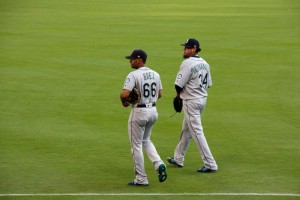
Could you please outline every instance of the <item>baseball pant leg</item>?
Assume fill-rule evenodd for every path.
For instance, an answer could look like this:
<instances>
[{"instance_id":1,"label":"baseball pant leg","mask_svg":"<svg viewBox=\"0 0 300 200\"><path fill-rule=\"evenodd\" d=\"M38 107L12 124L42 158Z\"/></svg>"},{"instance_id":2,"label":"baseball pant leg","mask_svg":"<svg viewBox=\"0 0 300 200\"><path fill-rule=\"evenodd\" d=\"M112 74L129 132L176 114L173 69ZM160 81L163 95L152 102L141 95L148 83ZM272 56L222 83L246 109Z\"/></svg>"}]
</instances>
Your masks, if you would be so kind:
<instances>
[{"instance_id":1,"label":"baseball pant leg","mask_svg":"<svg viewBox=\"0 0 300 200\"><path fill-rule=\"evenodd\" d=\"M204 102L204 99L201 105L201 102L199 105L198 101L193 100L189 101L185 101L184 104L185 118L188 119L187 122L192 136L198 148L202 159L204 163L204 166L210 169L217 170L217 165L213 157L211 152L204 134L202 125L201 120L201 114L205 106L206 98Z\"/></svg>"},{"instance_id":2,"label":"baseball pant leg","mask_svg":"<svg viewBox=\"0 0 300 200\"><path fill-rule=\"evenodd\" d=\"M139 119L138 116L141 116L136 114L134 110L133 110L130 115L128 127L129 139L130 139L132 156L133 157L134 167L136 178L137 183L142 184L148 184L147 176L145 172L144 161L144 157L143 152L142 145L144 134L145 127L139 125L143 119Z\"/></svg>"},{"instance_id":3,"label":"baseball pant leg","mask_svg":"<svg viewBox=\"0 0 300 200\"><path fill-rule=\"evenodd\" d=\"M180 165L184 166L184 157L188 148L192 137L189 131L189 128L186 119L184 118L182 126L182 130L179 143L177 145L175 149L174 156L175 161Z\"/></svg>"},{"instance_id":4,"label":"baseball pant leg","mask_svg":"<svg viewBox=\"0 0 300 200\"><path fill-rule=\"evenodd\" d=\"M152 130L156 121L158 117L158 115L155 107L153 108L148 108L151 109L151 112L148 112L150 115L148 119L148 121L146 125L145 130L143 142L143 148L148 157L153 164L155 168L155 170L157 170L160 164L164 164L164 163L161 159L155 147L150 138L151 136Z\"/></svg>"}]
</instances>

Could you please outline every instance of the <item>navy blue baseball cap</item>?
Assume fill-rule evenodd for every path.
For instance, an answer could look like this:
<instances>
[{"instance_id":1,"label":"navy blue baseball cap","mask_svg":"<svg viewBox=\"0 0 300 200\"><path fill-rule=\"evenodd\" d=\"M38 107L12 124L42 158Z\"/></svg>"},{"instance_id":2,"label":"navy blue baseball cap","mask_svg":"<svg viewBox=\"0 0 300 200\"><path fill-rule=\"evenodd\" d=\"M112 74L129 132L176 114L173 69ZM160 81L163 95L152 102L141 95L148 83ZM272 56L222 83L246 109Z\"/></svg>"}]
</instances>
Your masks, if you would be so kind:
<instances>
[{"instance_id":1,"label":"navy blue baseball cap","mask_svg":"<svg viewBox=\"0 0 300 200\"><path fill-rule=\"evenodd\" d=\"M138 50L133 50L131 54L132 55L126 56L124 57L127 59L136 59L140 58L145 62L147 60L147 56L146 52L140 49L136 49Z\"/></svg>"},{"instance_id":2,"label":"navy blue baseball cap","mask_svg":"<svg viewBox=\"0 0 300 200\"><path fill-rule=\"evenodd\" d=\"M198 52L202 49L200 49L200 45L199 43L196 39L192 38L189 38L184 44L180 44L183 46L187 48L196 48Z\"/></svg>"}]
</instances>

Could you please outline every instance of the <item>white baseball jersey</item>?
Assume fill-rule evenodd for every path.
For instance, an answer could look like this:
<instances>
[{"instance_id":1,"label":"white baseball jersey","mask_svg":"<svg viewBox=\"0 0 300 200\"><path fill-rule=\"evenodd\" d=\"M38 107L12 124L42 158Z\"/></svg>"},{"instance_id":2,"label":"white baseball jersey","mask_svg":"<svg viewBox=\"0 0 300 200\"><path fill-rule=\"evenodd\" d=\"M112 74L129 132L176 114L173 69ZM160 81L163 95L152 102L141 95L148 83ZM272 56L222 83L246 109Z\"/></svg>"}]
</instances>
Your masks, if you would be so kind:
<instances>
[{"instance_id":1,"label":"white baseball jersey","mask_svg":"<svg viewBox=\"0 0 300 200\"><path fill-rule=\"evenodd\" d=\"M201 116L205 107L208 94L207 92L207 88L212 85L212 81L210 71L210 67L208 63L203 59L197 56L193 56L188 58L183 61L180 68L176 78L175 84L184 89L180 92L180 96L183 100L184 119L183 122L181 135L180 140L175 150L174 154L174 158L177 163L182 166L184 165L184 158L185 154L190 142L191 138L193 138L198 148L203 161L206 168L214 170L218 169L216 162L213 157L205 138L201 121Z\"/></svg>"},{"instance_id":2,"label":"white baseball jersey","mask_svg":"<svg viewBox=\"0 0 300 200\"><path fill-rule=\"evenodd\" d=\"M184 60L181 65L176 79L175 84L182 88L183 88L183 90L180 95L181 98L185 100L194 99L198 99L202 97L206 97L208 96L207 89L208 87L212 86L212 80L210 72L210 67L208 63L203 59L197 56L195 56Z\"/></svg>"},{"instance_id":3,"label":"white baseball jersey","mask_svg":"<svg viewBox=\"0 0 300 200\"><path fill-rule=\"evenodd\" d=\"M156 107L152 104L157 102L159 92L162 88L162 85L159 74L146 66L139 68L132 72L130 72L126 78L123 88L130 91L135 87L140 91L141 95L141 99L136 105L132 105L132 109L129 117L128 124L128 132L129 138L131 145L132 156L134 161L134 168L136 177L134 181L139 184L148 184L147 175L145 171L143 150L147 155L150 160L153 164L156 171L158 172L159 166L164 163L161 159L155 147L150 138L153 127L158 118L158 113ZM145 104L145 107L137 107L137 105L142 105Z\"/></svg>"},{"instance_id":4,"label":"white baseball jersey","mask_svg":"<svg viewBox=\"0 0 300 200\"><path fill-rule=\"evenodd\" d=\"M145 66L144 66L128 74L126 78L125 83L123 89L126 89L130 91L135 87L141 92L141 98L140 102L137 103L138 105L143 104L155 103L157 101L159 92L162 88L162 84L160 79L160 75L156 72L149 68Z\"/></svg>"}]
</instances>

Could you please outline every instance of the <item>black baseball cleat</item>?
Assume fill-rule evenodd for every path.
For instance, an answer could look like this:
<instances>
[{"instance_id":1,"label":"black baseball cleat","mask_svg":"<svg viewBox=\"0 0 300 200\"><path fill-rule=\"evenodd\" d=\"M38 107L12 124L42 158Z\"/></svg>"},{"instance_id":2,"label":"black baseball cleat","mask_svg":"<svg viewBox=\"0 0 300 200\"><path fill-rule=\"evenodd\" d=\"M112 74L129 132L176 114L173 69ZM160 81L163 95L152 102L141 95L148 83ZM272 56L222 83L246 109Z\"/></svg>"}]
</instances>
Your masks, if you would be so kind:
<instances>
[{"instance_id":1,"label":"black baseball cleat","mask_svg":"<svg viewBox=\"0 0 300 200\"><path fill-rule=\"evenodd\" d=\"M175 158L172 158L168 157L167 160L170 164L174 165L180 168L184 167L183 166L178 164L174 159Z\"/></svg>"},{"instance_id":2,"label":"black baseball cleat","mask_svg":"<svg viewBox=\"0 0 300 200\"><path fill-rule=\"evenodd\" d=\"M127 184L130 186L149 186L149 184L141 184L134 182L136 181L132 181Z\"/></svg>"},{"instance_id":3,"label":"black baseball cleat","mask_svg":"<svg viewBox=\"0 0 300 200\"><path fill-rule=\"evenodd\" d=\"M165 164L161 164L160 166L159 164L158 174L159 182L163 182L167 179L166 166Z\"/></svg>"},{"instance_id":4,"label":"black baseball cleat","mask_svg":"<svg viewBox=\"0 0 300 200\"><path fill-rule=\"evenodd\" d=\"M205 167L204 165L202 168L197 170L197 172L204 173L212 173L217 171L218 170L213 170Z\"/></svg>"}]
</instances>

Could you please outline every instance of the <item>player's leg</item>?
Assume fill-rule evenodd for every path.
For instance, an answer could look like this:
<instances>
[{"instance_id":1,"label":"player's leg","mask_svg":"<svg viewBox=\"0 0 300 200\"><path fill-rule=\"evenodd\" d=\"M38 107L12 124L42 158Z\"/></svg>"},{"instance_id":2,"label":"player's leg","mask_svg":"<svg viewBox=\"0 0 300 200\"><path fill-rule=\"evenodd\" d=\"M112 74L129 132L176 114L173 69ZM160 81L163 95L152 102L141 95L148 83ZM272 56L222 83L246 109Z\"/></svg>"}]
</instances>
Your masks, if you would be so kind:
<instances>
[{"instance_id":1,"label":"player's leg","mask_svg":"<svg viewBox=\"0 0 300 200\"><path fill-rule=\"evenodd\" d=\"M134 110L132 110L132 111L129 118L128 125L128 130L129 138L131 145L131 150L134 164L134 168L136 176L135 182L139 184L148 184L147 176L145 172L144 161L144 159L142 147L143 136L145 128L145 127L139 125L140 123L139 114L138 116Z\"/></svg>"},{"instance_id":2,"label":"player's leg","mask_svg":"<svg viewBox=\"0 0 300 200\"><path fill-rule=\"evenodd\" d=\"M143 148L148 156L150 160L153 164L158 174L158 178L160 182L164 182L167 179L166 166L162 160L161 159L155 147L150 138L151 136L152 129L158 117L158 112L157 114L156 108L149 108L148 110L147 108L147 113L144 113L144 116L147 116L147 122L145 126L145 129L143 141Z\"/></svg>"},{"instance_id":3,"label":"player's leg","mask_svg":"<svg viewBox=\"0 0 300 200\"><path fill-rule=\"evenodd\" d=\"M176 165L183 166L184 164L184 157L189 146L191 138L192 138L190 133L189 128L186 117L184 117L182 126L182 130L179 143L177 145L175 149L174 156L174 161L178 164Z\"/></svg>"},{"instance_id":4,"label":"player's leg","mask_svg":"<svg viewBox=\"0 0 300 200\"><path fill-rule=\"evenodd\" d=\"M144 117L146 115L148 116L148 120L146 125L145 126L145 130L143 140L143 148L145 152L149 158L152 163L153 163L156 170L158 169L160 164L164 164L164 163L161 159L155 147L155 146L150 139L152 130L156 121L158 117L158 115L156 111L156 108L149 108L147 113L144 113Z\"/></svg>"},{"instance_id":5,"label":"player's leg","mask_svg":"<svg viewBox=\"0 0 300 200\"><path fill-rule=\"evenodd\" d=\"M209 169L216 170L218 169L217 165L215 161L211 152L204 134L202 125L201 120L201 114L205 106L205 104L206 100L203 100L203 102L199 104L198 100L196 101L187 101L187 104L185 108L185 117L188 118L188 125L192 136L198 148L205 167Z\"/></svg>"}]
</instances>

